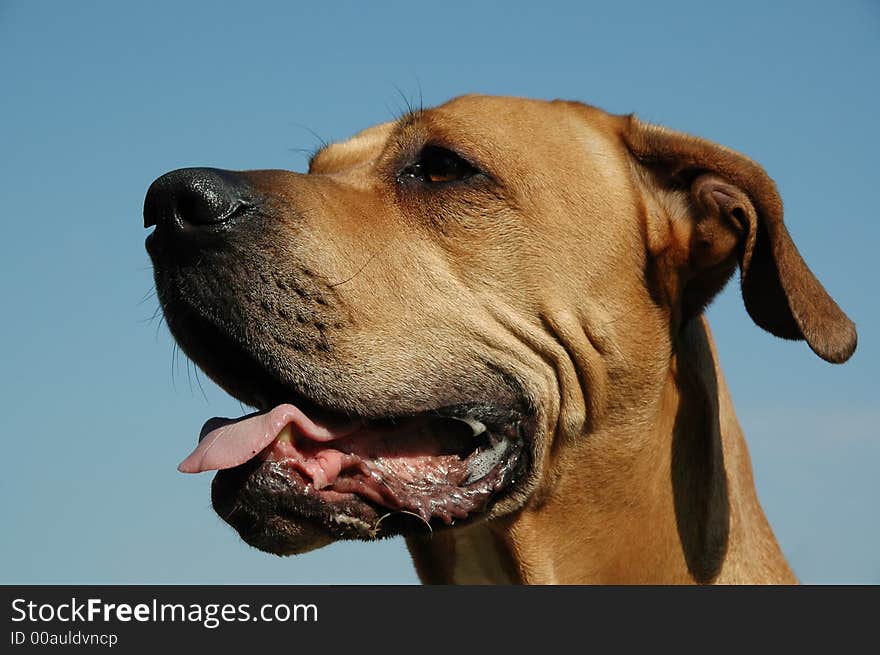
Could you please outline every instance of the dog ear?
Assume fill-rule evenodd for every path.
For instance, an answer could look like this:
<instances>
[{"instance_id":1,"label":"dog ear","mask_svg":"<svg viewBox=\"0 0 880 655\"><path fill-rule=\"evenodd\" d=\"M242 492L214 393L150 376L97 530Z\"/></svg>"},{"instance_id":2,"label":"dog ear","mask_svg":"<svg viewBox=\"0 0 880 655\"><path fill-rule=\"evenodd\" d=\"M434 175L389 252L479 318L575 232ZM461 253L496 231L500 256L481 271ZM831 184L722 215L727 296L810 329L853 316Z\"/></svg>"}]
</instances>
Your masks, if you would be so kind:
<instances>
[{"instance_id":1,"label":"dog ear","mask_svg":"<svg viewBox=\"0 0 880 655\"><path fill-rule=\"evenodd\" d=\"M855 350L857 339L855 326L828 294L801 257L784 224L782 203L774 183L760 165L739 153L702 139L644 123L633 116L624 118L623 138L630 152L662 189L685 194L689 225L686 231L685 256L689 277L682 292L683 316L698 314L727 281L738 259L741 272L741 289L747 311L757 325L777 336L788 339L804 339L815 353L831 363L845 362Z\"/></svg>"}]
</instances>

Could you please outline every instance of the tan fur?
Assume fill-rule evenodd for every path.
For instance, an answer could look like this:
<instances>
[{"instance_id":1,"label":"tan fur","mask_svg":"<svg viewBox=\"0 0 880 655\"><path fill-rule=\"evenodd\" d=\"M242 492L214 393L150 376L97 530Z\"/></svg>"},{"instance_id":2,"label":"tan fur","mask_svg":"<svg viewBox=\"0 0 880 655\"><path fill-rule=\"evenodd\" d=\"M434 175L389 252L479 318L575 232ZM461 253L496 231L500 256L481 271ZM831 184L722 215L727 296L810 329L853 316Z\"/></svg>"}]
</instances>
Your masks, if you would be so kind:
<instances>
[{"instance_id":1,"label":"tan fur","mask_svg":"<svg viewBox=\"0 0 880 655\"><path fill-rule=\"evenodd\" d=\"M772 181L756 163L724 147L576 103L468 96L363 132L348 142L328 146L312 160L309 177L275 173L252 174L264 188L295 205L306 265L341 283L333 288L342 318L322 332L329 352L315 356L331 380L345 379L358 389L396 389L402 398L440 397L460 379L473 379L483 355L526 384L538 401L533 473L480 524L407 540L421 578L431 583L786 583L795 582L756 497L748 453L702 310L740 265L747 310L761 326L785 338L804 338L817 354L835 363L849 358L855 347L855 329L807 268L782 223L782 205ZM393 188L394 158L412 144L430 142L458 150L487 169L499 185L490 192L463 188L454 195L402 195Z\"/></svg>"}]
</instances>

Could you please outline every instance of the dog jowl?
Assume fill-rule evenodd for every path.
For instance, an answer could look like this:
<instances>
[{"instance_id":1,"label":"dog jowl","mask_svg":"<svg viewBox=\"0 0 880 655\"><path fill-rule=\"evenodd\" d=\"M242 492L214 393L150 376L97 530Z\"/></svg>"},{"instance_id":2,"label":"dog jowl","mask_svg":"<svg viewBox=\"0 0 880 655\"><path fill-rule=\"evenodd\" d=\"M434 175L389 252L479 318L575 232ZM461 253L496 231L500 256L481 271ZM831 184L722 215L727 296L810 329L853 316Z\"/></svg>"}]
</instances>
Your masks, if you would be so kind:
<instances>
[{"instance_id":1,"label":"dog jowl","mask_svg":"<svg viewBox=\"0 0 880 655\"><path fill-rule=\"evenodd\" d=\"M339 539L404 535L425 581L785 581L792 578L755 497L744 441L735 420L702 310L740 266L746 308L757 324L780 337L804 340L821 358L844 362L855 350L855 328L808 269L787 233L776 188L763 170L748 158L711 143L576 103L468 96L363 131L349 140L325 147L312 158L307 175L275 170L236 172L205 168L176 170L157 179L147 192L144 213L158 294L170 331L188 356L227 392L257 411L239 419L209 419L194 450L179 466L185 472L217 471L211 491L215 509L250 545L279 554L299 553Z\"/></svg>"}]
</instances>

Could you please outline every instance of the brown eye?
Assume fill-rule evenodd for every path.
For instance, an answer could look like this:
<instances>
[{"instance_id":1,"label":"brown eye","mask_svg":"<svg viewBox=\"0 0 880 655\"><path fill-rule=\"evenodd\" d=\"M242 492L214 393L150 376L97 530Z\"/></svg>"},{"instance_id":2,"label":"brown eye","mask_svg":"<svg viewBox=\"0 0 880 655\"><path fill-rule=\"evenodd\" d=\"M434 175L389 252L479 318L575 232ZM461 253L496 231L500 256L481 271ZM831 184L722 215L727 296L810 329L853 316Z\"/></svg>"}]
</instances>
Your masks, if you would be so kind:
<instances>
[{"instance_id":1,"label":"brown eye","mask_svg":"<svg viewBox=\"0 0 880 655\"><path fill-rule=\"evenodd\" d=\"M447 149L435 146L427 146L422 150L417 161L403 169L399 175L400 179L414 179L427 184L440 184L464 180L480 172L457 154Z\"/></svg>"}]
</instances>

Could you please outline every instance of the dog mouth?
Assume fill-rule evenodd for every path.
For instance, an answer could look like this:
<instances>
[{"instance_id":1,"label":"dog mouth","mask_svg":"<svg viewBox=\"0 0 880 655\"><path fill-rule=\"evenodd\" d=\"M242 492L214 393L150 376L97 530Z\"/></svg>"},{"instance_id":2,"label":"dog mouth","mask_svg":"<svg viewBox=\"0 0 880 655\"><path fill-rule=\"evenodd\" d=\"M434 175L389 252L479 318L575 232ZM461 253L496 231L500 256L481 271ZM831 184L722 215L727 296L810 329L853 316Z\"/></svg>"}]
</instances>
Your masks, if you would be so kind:
<instances>
[{"instance_id":1,"label":"dog mouth","mask_svg":"<svg viewBox=\"0 0 880 655\"><path fill-rule=\"evenodd\" d=\"M246 486L262 475L287 484L289 493L305 497L305 504L324 504L328 510L335 506L357 533L365 530L377 537L379 521L395 513L409 514L428 524L450 525L486 510L494 496L514 479L523 453L520 421L488 407L449 407L414 415L368 420L352 419L324 411L309 416L293 404L287 403L237 419L211 419L204 426L198 446L178 467L182 472L229 471Z\"/></svg>"},{"instance_id":2,"label":"dog mouth","mask_svg":"<svg viewBox=\"0 0 880 655\"><path fill-rule=\"evenodd\" d=\"M213 325L177 304L168 323L181 345L232 395L260 410L236 419L211 418L204 424L195 450L178 465L184 473L217 471L212 487L213 508L249 545L278 554L300 553L335 539L371 539L399 534L420 534L484 517L495 504L514 491L528 469L531 418L520 395L503 382L494 392L486 387L465 401L433 408L421 406L409 411L398 406L390 414L378 409L369 415L359 414L341 400L336 409L325 400L320 404L280 378L275 369Z\"/></svg>"}]
</instances>

